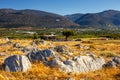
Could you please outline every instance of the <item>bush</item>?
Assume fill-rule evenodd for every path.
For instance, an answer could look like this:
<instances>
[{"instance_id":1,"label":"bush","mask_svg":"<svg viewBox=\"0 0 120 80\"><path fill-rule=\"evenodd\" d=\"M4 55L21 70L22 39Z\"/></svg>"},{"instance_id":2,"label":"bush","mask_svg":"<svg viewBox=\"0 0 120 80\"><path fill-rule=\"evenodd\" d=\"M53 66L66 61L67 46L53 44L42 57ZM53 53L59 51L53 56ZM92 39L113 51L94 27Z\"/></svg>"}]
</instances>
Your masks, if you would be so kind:
<instances>
[{"instance_id":1,"label":"bush","mask_svg":"<svg viewBox=\"0 0 120 80\"><path fill-rule=\"evenodd\" d=\"M33 35L33 39L38 39L39 37L40 36L36 33L34 34Z\"/></svg>"}]
</instances>

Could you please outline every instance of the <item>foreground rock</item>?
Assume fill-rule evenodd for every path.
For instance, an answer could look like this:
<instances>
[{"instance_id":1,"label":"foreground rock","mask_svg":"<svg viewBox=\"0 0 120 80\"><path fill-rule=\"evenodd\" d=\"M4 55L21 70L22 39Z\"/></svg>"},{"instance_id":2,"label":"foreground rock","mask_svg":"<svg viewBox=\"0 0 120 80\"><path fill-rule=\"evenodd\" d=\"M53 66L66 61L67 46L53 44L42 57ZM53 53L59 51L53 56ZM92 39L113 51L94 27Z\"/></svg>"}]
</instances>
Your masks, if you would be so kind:
<instances>
[{"instance_id":1,"label":"foreground rock","mask_svg":"<svg viewBox=\"0 0 120 80\"><path fill-rule=\"evenodd\" d=\"M25 56L24 56L15 55L11 56L5 59L4 63L5 65L5 70L9 72L16 72L21 71L25 72L26 71L30 68L31 68L31 64L28 58Z\"/></svg>"},{"instance_id":2,"label":"foreground rock","mask_svg":"<svg viewBox=\"0 0 120 80\"><path fill-rule=\"evenodd\" d=\"M120 56L115 56L117 57L114 57L103 66L105 67L118 67L116 66L120 65Z\"/></svg>"},{"instance_id":3,"label":"foreground rock","mask_svg":"<svg viewBox=\"0 0 120 80\"><path fill-rule=\"evenodd\" d=\"M27 56L31 62L33 62L37 60L40 61L45 62L49 61L46 59L51 56L53 56L54 52L53 51L49 49L44 49L46 50L41 50L33 51L27 54Z\"/></svg>"},{"instance_id":4,"label":"foreground rock","mask_svg":"<svg viewBox=\"0 0 120 80\"><path fill-rule=\"evenodd\" d=\"M102 68L102 67L105 63L104 59L100 57L101 58L96 58L92 56L76 56L72 58L65 61L63 61L59 58L55 58L51 61L49 63L50 66L55 66L59 67L62 71L69 73L70 72L78 73L83 72L94 71Z\"/></svg>"}]
</instances>

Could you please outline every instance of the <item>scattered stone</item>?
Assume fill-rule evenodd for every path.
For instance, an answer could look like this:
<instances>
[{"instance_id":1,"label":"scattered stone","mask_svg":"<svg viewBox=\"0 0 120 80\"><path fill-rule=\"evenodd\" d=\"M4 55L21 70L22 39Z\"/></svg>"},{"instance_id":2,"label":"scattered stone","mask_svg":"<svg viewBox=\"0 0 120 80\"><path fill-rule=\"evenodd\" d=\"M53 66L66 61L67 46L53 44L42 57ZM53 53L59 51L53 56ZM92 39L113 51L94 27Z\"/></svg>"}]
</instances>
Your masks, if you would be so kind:
<instances>
[{"instance_id":1,"label":"scattered stone","mask_svg":"<svg viewBox=\"0 0 120 80\"><path fill-rule=\"evenodd\" d=\"M22 55L23 56L16 55L12 55L14 56L8 56L10 57L6 58L4 62L5 66L5 70L9 72L17 72L21 71L25 72L26 71L30 68L31 68L31 64L28 58L27 57Z\"/></svg>"}]
</instances>

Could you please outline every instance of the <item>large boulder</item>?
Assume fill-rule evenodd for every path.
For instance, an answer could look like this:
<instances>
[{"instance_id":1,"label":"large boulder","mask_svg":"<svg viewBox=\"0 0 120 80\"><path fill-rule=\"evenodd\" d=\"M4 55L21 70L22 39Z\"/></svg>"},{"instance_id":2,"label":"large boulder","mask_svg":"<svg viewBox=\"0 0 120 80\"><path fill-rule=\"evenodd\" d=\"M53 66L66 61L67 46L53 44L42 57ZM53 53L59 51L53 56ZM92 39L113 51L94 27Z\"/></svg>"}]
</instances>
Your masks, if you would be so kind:
<instances>
[{"instance_id":1,"label":"large boulder","mask_svg":"<svg viewBox=\"0 0 120 80\"><path fill-rule=\"evenodd\" d=\"M52 66L57 66L58 67L63 71L68 73L71 72L78 73L83 72L94 71L102 68L102 67L105 63L104 59L102 57L98 58L94 57L95 56L91 56L87 55L89 56L76 56L72 58L65 61L60 60L60 58L52 59L54 60L50 61L50 64L52 64Z\"/></svg>"},{"instance_id":2,"label":"large boulder","mask_svg":"<svg viewBox=\"0 0 120 80\"><path fill-rule=\"evenodd\" d=\"M23 56L16 55L12 55L14 56L8 56L10 57L6 58L4 62L5 66L5 70L9 72L16 72L21 71L25 72L26 71L30 68L31 68L31 64L28 58L27 57L22 55Z\"/></svg>"},{"instance_id":3,"label":"large boulder","mask_svg":"<svg viewBox=\"0 0 120 80\"><path fill-rule=\"evenodd\" d=\"M54 52L53 51L49 49L45 49L45 50L32 51L32 52L27 54L27 56L31 62L33 62L37 60L45 62L49 61L46 59L51 56L53 56Z\"/></svg>"}]
</instances>

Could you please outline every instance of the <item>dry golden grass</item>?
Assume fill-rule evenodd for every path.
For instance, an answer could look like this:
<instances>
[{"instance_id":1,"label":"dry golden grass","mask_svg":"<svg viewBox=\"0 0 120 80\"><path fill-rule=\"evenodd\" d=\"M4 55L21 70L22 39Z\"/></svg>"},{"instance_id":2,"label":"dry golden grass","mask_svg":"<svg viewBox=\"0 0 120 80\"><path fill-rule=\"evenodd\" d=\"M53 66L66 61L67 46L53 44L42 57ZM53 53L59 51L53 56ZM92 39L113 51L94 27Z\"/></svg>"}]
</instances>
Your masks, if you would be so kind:
<instances>
[{"instance_id":1,"label":"dry golden grass","mask_svg":"<svg viewBox=\"0 0 120 80\"><path fill-rule=\"evenodd\" d=\"M65 74L67 73L62 72L57 68L51 68L47 66L46 66L41 62L37 62L33 64L32 63L32 68L26 72L5 72L3 68L0 65L0 80L65 80L67 78L72 77L76 80L84 79L93 80L120 80L120 77L117 76L117 74L120 74L120 68L109 68L100 70L93 72L83 73L77 74L71 73ZM70 50L74 50L73 55L71 57L74 56L79 55L81 51L84 51L84 50L73 45L80 44L84 46L90 46L90 49L85 51L91 51L95 54L99 56L100 55L104 52L105 55L107 55L109 51L110 52L115 53L115 55L120 55L120 40L96 40L84 39L83 38L84 42L75 41L61 42L52 42L50 41L43 45L36 45L41 49L51 48L50 43L55 46L62 45L67 45L72 49ZM15 48L14 50L12 46L0 46L0 53L4 52L5 53L9 55L14 54L20 54L18 55L24 54L24 53L16 49ZM22 44L23 47L30 45L30 43L33 41L31 40L12 40L12 42L18 43ZM0 56L0 63L2 66L4 59L5 57L6 59L6 56ZM69 58L69 56L65 55L59 55L66 59ZM7 41L0 39L0 44L2 43L6 43ZM103 55L103 57L107 60L109 60L111 58Z\"/></svg>"}]
</instances>

